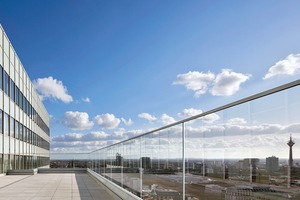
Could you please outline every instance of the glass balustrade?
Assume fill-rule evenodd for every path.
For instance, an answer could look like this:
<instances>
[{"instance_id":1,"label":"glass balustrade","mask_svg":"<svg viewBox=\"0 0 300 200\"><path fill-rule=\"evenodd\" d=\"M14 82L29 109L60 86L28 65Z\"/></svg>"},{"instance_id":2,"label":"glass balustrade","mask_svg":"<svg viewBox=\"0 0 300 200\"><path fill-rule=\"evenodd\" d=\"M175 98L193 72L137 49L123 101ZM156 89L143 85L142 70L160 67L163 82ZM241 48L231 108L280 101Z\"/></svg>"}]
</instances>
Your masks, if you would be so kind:
<instances>
[{"instance_id":1,"label":"glass balustrade","mask_svg":"<svg viewBox=\"0 0 300 200\"><path fill-rule=\"evenodd\" d=\"M204 199L208 200L229 199L300 199L300 84L299 80L294 82L260 94L252 96L185 120L150 132L142 135L98 150L85 155L77 155L76 159L69 154L69 162L66 167L75 166L81 156L84 165L102 176L143 199L184 199L197 200ZM54 160L51 154L51 161L56 160L58 166L59 156Z\"/></svg>"}]
</instances>

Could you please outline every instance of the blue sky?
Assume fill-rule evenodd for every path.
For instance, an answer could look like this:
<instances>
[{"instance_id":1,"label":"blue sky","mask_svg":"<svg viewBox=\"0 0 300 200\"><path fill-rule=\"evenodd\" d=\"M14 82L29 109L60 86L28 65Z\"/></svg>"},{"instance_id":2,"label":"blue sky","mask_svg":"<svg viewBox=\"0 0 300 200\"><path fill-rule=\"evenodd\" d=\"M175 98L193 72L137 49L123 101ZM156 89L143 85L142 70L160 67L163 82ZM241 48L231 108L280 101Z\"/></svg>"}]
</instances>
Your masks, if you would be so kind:
<instances>
[{"instance_id":1,"label":"blue sky","mask_svg":"<svg viewBox=\"0 0 300 200\"><path fill-rule=\"evenodd\" d=\"M35 85L51 117L51 134L53 141L52 151L64 151L71 150L89 151L193 115L285 83L299 79L300 75L300 1L142 1L65 1L32 0L28 1L8 1L0 0L0 22L13 45L29 76ZM77 144L75 138L86 138L87 144ZM92 135L100 141L91 141L87 138Z\"/></svg>"}]
</instances>

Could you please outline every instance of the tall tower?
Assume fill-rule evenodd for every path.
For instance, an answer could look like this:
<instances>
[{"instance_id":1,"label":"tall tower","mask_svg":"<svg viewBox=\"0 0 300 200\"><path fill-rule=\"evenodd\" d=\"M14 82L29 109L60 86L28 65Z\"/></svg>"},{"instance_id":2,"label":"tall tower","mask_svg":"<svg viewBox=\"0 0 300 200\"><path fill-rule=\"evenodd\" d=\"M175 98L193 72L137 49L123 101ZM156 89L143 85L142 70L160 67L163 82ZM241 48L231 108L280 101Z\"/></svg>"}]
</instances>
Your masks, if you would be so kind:
<instances>
[{"instance_id":1,"label":"tall tower","mask_svg":"<svg viewBox=\"0 0 300 200\"><path fill-rule=\"evenodd\" d=\"M287 144L290 148L289 151L289 162L288 160L289 167L292 167L293 165L293 160L292 151L292 147L295 143L292 139L291 135L290 138L290 139Z\"/></svg>"},{"instance_id":2,"label":"tall tower","mask_svg":"<svg viewBox=\"0 0 300 200\"><path fill-rule=\"evenodd\" d=\"M290 139L287 144L290 148L289 150L289 154L288 169L288 177L287 186L289 189L292 181L292 172L293 160L292 151L292 147L295 143L292 139L291 135L290 138Z\"/></svg>"}]
</instances>

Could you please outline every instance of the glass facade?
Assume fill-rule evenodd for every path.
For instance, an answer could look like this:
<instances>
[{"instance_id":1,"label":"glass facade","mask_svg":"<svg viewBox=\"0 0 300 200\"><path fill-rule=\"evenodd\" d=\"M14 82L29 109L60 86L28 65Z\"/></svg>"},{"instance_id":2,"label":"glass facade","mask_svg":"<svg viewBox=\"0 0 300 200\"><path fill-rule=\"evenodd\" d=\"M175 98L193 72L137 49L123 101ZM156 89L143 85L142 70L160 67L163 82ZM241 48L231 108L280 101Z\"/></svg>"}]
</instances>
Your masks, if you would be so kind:
<instances>
[{"instance_id":1,"label":"glass facade","mask_svg":"<svg viewBox=\"0 0 300 200\"><path fill-rule=\"evenodd\" d=\"M50 136L49 121L49 115L40 100L27 74L17 56L4 31L0 25L0 93L0 174L5 173L9 170L28 169L49 165Z\"/></svg>"},{"instance_id":2,"label":"glass facade","mask_svg":"<svg viewBox=\"0 0 300 200\"><path fill-rule=\"evenodd\" d=\"M144 199L210 199L215 200L222 199L300 199L300 80L285 85L215 109L194 117L174 124L90 153L90 159L89 163L92 170L125 189ZM294 144L291 149L293 157L290 156L290 148L288 144Z\"/></svg>"}]
</instances>

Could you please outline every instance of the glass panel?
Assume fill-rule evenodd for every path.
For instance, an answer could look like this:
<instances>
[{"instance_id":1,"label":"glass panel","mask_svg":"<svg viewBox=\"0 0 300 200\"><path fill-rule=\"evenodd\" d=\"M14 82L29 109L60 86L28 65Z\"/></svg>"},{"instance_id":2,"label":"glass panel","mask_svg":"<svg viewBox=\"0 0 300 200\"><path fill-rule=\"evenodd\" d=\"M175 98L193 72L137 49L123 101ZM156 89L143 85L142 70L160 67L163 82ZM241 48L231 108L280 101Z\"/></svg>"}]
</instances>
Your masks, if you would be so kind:
<instances>
[{"instance_id":1,"label":"glass panel","mask_svg":"<svg viewBox=\"0 0 300 200\"><path fill-rule=\"evenodd\" d=\"M186 198L203 199L208 196L212 199L221 199L221 184L217 183L226 178L225 175L225 149L226 145L224 141L224 135L223 112L215 113L190 121L185 124L186 144L185 142L186 158L187 162L186 167L187 172L185 178Z\"/></svg>"},{"instance_id":2,"label":"glass panel","mask_svg":"<svg viewBox=\"0 0 300 200\"><path fill-rule=\"evenodd\" d=\"M15 126L15 122L14 118L10 117L10 136L14 138L15 136L15 131L14 130Z\"/></svg>"},{"instance_id":3,"label":"glass panel","mask_svg":"<svg viewBox=\"0 0 300 200\"><path fill-rule=\"evenodd\" d=\"M3 154L0 154L0 173L3 173ZM1 139L0 140L1 141ZM1 137L0 137L1 138ZM0 143L1 144L1 143Z\"/></svg>"},{"instance_id":4,"label":"glass panel","mask_svg":"<svg viewBox=\"0 0 300 200\"><path fill-rule=\"evenodd\" d=\"M14 82L10 79L10 96L13 102L14 100L15 102L15 86Z\"/></svg>"},{"instance_id":5,"label":"glass panel","mask_svg":"<svg viewBox=\"0 0 300 200\"><path fill-rule=\"evenodd\" d=\"M9 89L10 80L9 76L5 71L4 76L4 92L8 95L9 95L9 91L10 87Z\"/></svg>"},{"instance_id":6,"label":"glass panel","mask_svg":"<svg viewBox=\"0 0 300 200\"><path fill-rule=\"evenodd\" d=\"M164 199L168 196L173 199L182 199L183 186L182 179L182 130L181 125L179 125L157 132L141 137L141 156L139 160L141 166L142 178L143 199L152 199L157 197L157 199Z\"/></svg>"},{"instance_id":7,"label":"glass panel","mask_svg":"<svg viewBox=\"0 0 300 200\"><path fill-rule=\"evenodd\" d=\"M10 168L9 155L8 154L4 154L4 158L3 161L4 167L3 172L5 173L12 168Z\"/></svg>"},{"instance_id":8,"label":"glass panel","mask_svg":"<svg viewBox=\"0 0 300 200\"><path fill-rule=\"evenodd\" d=\"M16 87L15 98L15 102L19 107L19 97L20 99L19 94L20 92L18 87Z\"/></svg>"}]
</instances>

